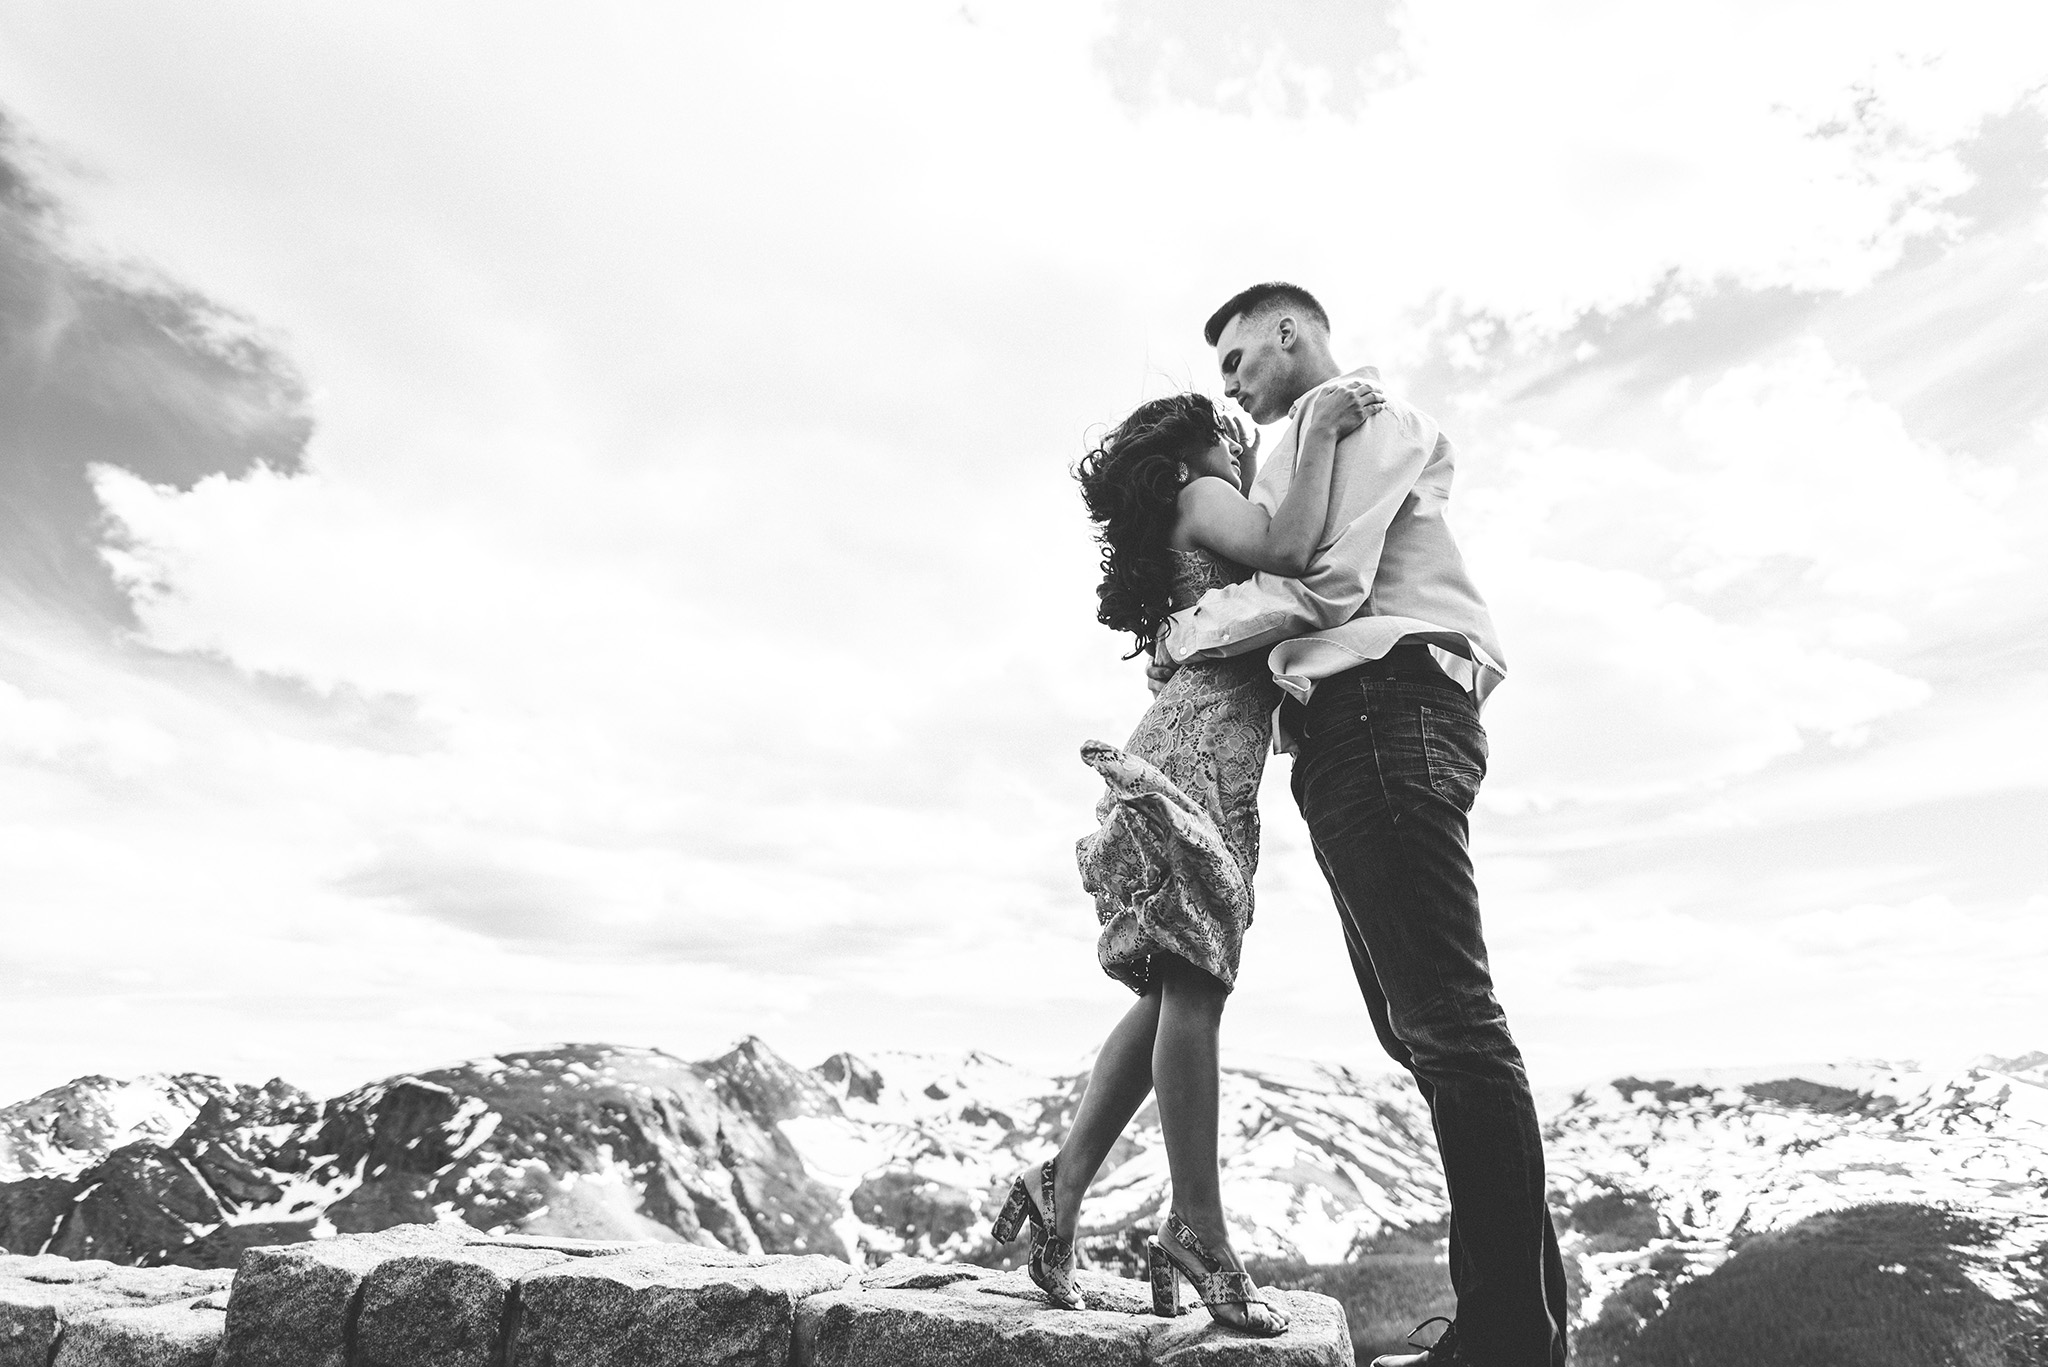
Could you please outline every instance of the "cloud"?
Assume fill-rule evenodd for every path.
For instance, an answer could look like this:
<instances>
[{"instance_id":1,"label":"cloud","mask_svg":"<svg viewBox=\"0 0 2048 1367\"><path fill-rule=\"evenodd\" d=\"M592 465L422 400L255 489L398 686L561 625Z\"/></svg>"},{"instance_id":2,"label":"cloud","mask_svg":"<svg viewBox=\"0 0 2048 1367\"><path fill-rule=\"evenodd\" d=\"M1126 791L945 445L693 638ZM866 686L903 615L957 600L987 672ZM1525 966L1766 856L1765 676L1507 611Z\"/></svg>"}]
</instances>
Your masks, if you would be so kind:
<instances>
[{"instance_id":1,"label":"cloud","mask_svg":"<svg viewBox=\"0 0 2048 1367\"><path fill-rule=\"evenodd\" d=\"M1930 618L1966 608L1988 585L2024 571L2017 526L2003 510L2016 477L1917 441L1866 381L1810 336L1767 350L1698 387L1682 382L1608 427L1628 444L1587 450L1533 424L1514 429L1482 484L1466 493L1461 521L1508 633L1519 697L1503 692L1500 711L1509 727L1545 718L1489 795L1505 805L1573 797L1611 801L1718 786L1802 750L1811 738L1856 747L1878 721L1927 702L1933 689L1907 665L1913 639ZM1543 785L1526 788L1522 774L1542 773Z\"/></svg>"},{"instance_id":2,"label":"cloud","mask_svg":"<svg viewBox=\"0 0 2048 1367\"><path fill-rule=\"evenodd\" d=\"M1313 0L1258 14L1220 0L1192 4L1155 0L1120 0L1111 8L1111 29L1097 44L1096 57L1118 98L1140 111L1165 100L1179 100L1236 114L1257 108L1296 117L1311 110L1352 115L1378 90L1397 83L1410 73L1399 40L1404 7L1396 0L1351 3L1346 0Z\"/></svg>"},{"instance_id":3,"label":"cloud","mask_svg":"<svg viewBox=\"0 0 2048 1367\"><path fill-rule=\"evenodd\" d=\"M2044 404L2037 387L2014 382L2048 322L2027 312L2020 284L2048 270L2031 230L2043 213L2044 121L2034 94L1982 119L1954 149L1977 180L1934 207L1964 227L1925 242L1854 292L1718 284L1697 293L1675 279L1619 310L1588 309L1562 331L1521 333L1497 315L1442 315L1434 364L1417 368L1418 388L1439 397L1469 455L1457 515L1505 622L1517 687L1501 693L1492 720L1509 732L1489 798L1503 808L1545 798L1522 786L1522 761L1579 797L1714 789L1744 774L1774 772L1812 798L1824 772L1841 772L1827 801L1915 803L1926 792L1891 755L1921 752L1919 735L1980 729L1984 694L1965 683L1979 670L1995 670L2047 614L2027 530L2048 505L2035 425ZM1984 748L1935 786L1950 795L2028 780ZM1913 727L1899 719L1930 705L1937 716ZM2002 704L1998 726L2026 725ZM1815 768L1812 744L1833 756Z\"/></svg>"},{"instance_id":4,"label":"cloud","mask_svg":"<svg viewBox=\"0 0 2048 1367\"><path fill-rule=\"evenodd\" d=\"M1912 439L1899 415L1879 399L1862 376L1834 361L1819 340L1808 338L1770 362L1735 367L1681 409L1680 428L1710 472L1693 490L1690 537L1674 568L1690 573L1690 587L1711 597L1776 558L1793 557L1805 562L1800 577L1822 599L1873 607L1913 600L1938 609L1955 602L1957 594L2021 563L1996 505L2017 483L2013 471L1979 466Z\"/></svg>"},{"instance_id":5,"label":"cloud","mask_svg":"<svg viewBox=\"0 0 2048 1367\"><path fill-rule=\"evenodd\" d=\"M1063 1063L1123 1004L1089 957L1094 924L1070 859L1097 793L1076 746L1129 733L1146 695L1092 615L1093 555L1066 470L1086 431L1167 385L1212 383L1198 322L1249 279L1303 278L1332 304L1347 357L1375 360L1442 417L1465 452L1453 517L1503 623L1513 675L1488 711L1496 758L1476 829L1498 966L1531 1056L1557 1065L1680 1035L1621 1028L1786 989L1724 952L1761 919L1942 897L1987 925L2026 899L2038 865L1984 862L1961 814L2027 784L2038 689L2020 685L2045 608L2027 578L2040 513L2038 253L2038 44L2009 6L1871 7L1851 32L1820 11L1756 5L1674 39L1663 13L1311 7L1164 33L1156 6L1049 3L862 10L613 11L580 25L352 10L240 15L233 43L204 11L64 9L22 20L0 72L98 174L52 178L96 237L162 263L188 290L95 265L44 197L14 215L23 269L114 320L98 332L43 309L34 392L119 398L133 440L66 444L32 516L69 540L34 581L84 615L97 646L45 624L0 635L7 868L38 926L5 948L38 995L0 1021L55 1065L332 1069L331 1084L523 1040L613 1035L694 1050L758 1029L795 1054L955 1039ZM1231 1029L1246 1047L1366 1055L1371 1045L1277 761L1271 775L1260 917ZM1987 1030L2019 980L1994 961L1983 1010L1942 1028ZM269 344L198 297L232 299L292 341ZM1817 928L1768 946L1812 976ZM1774 1023L1741 1022L1729 1049L1772 1048ZM1838 832L1874 812L1889 822L1881 849ZM1824 988L1799 1040L1835 1039ZM48 1025L51 1002L109 1027Z\"/></svg>"},{"instance_id":6,"label":"cloud","mask_svg":"<svg viewBox=\"0 0 2048 1367\"><path fill-rule=\"evenodd\" d=\"M1799 751L1815 736L1853 745L1870 722L1926 700L1928 686L1885 667L1816 645L1789 631L1730 625L1671 598L1647 578L1541 561L1523 564L1511 592L1499 596L1502 610L1515 613L1528 642L1511 667L1522 694L1511 703L1505 693L1490 725L1515 732L1484 800L1509 810L1567 800L1613 803L1689 793L1700 796Z\"/></svg>"},{"instance_id":7,"label":"cloud","mask_svg":"<svg viewBox=\"0 0 2048 1367\"><path fill-rule=\"evenodd\" d=\"M99 511L86 477L89 465L106 462L171 487L187 487L209 473L241 474L259 466L298 469L310 425L302 383L282 354L243 319L220 305L138 268L94 259L72 244L68 224L35 177L35 152L13 123L0 113L0 596L14 604L125 621L127 604L98 562Z\"/></svg>"},{"instance_id":8,"label":"cloud","mask_svg":"<svg viewBox=\"0 0 2048 1367\"><path fill-rule=\"evenodd\" d=\"M1511 1005L1529 1004L1525 1017L1572 1016L1584 1030L1598 1020L1635 1035L1636 1056L1676 1062L1723 1059L1762 1063L1805 1056L1966 1054L1976 1039L2022 1040L2032 1027L2029 985L2048 963L2048 948L2035 922L2042 898L1970 904L1933 894L1907 902L1836 904L1778 920L1752 919L1735 932L1718 919L1653 908L1608 915L1599 944L1567 935L1571 912L1514 903L1511 915L1544 917L1551 935L1519 942L1502 984ZM2011 965L1988 974L1987 964Z\"/></svg>"}]
</instances>

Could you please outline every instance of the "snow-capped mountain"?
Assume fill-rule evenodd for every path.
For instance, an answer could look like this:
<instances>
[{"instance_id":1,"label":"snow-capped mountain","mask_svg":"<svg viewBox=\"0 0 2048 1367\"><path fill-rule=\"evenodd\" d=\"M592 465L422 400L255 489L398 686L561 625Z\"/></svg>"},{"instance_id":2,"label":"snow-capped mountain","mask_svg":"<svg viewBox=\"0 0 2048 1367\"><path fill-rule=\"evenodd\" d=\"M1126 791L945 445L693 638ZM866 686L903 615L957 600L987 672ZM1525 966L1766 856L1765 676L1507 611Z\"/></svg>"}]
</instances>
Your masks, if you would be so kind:
<instances>
[{"instance_id":1,"label":"snow-capped mountain","mask_svg":"<svg viewBox=\"0 0 2048 1367\"><path fill-rule=\"evenodd\" d=\"M1687 1080L1626 1078L1583 1093L1547 1126L1546 1147L1552 1185L1579 1225L1567 1242L1587 1280L1587 1304L1597 1307L1610 1291L1655 1265L1667 1284L1713 1269L1749 1234L1784 1229L1821 1212L1878 1202L1931 1206L1981 1216L2000 1235L1965 1261L1973 1281L2002 1300L2034 1294L2010 1269L2048 1239L2048 1053L2013 1059L1985 1058L1959 1072L1931 1072L1913 1064L1849 1063L1805 1070L1799 1079L1701 1074Z\"/></svg>"},{"instance_id":2,"label":"snow-capped mountain","mask_svg":"<svg viewBox=\"0 0 2048 1367\"><path fill-rule=\"evenodd\" d=\"M1052 1154L1080 1099L1085 1077L1047 1078L972 1052L958 1059L916 1054L882 1054L867 1064L840 1054L822 1068L841 1104L839 1112L782 1122L812 1173L848 1195L851 1240L868 1250L970 1258L987 1256L978 1213L1024 1166ZM1338 1261L1388 1227L1404 1228L1440 1219L1446 1198L1427 1112L1407 1081L1293 1061L1224 1069L1219 1154L1240 1252L1315 1262ZM1081 1240L1103 1253L1163 1221L1170 1186L1155 1107L1147 1105L1110 1157L1082 1213Z\"/></svg>"},{"instance_id":3,"label":"snow-capped mountain","mask_svg":"<svg viewBox=\"0 0 2048 1367\"><path fill-rule=\"evenodd\" d=\"M211 1075L189 1074L154 1074L123 1081L99 1075L86 1076L34 1098L0 1109L0 1183L31 1177L69 1179L97 1163L113 1150L133 1142L167 1143L184 1132L209 1100L233 1094L234 1089Z\"/></svg>"},{"instance_id":4,"label":"snow-capped mountain","mask_svg":"<svg viewBox=\"0 0 2048 1367\"><path fill-rule=\"evenodd\" d=\"M1077 1106L1085 1078L1043 1075L982 1054L834 1056L815 1069L794 1066L751 1038L720 1058L693 1064L653 1050L587 1044L511 1054L380 1080L323 1103L278 1081L257 1089L196 1075L80 1080L0 1112L0 1248L127 1261L230 1265L244 1247L419 1221L459 1220L484 1230L715 1243L749 1251L826 1252L875 1261L898 1252L988 1262L1016 1255L987 1244L985 1216L1014 1174L1051 1151ZM1948 1206L1982 1215L2007 1232L2015 1255L2048 1239L2048 1054L1937 1073L1902 1065L1828 1065L1788 1076L1714 1074L1606 1083L1575 1096L1546 1127L1557 1212L1589 1320L1619 1288L1653 1279L1657 1295L1718 1265L1746 1236L1872 1200ZM1221 1150L1226 1194L1242 1253L1321 1264L1344 1262L1390 1231L1431 1232L1446 1206L1428 1115L1408 1080L1283 1060L1225 1069ZM1148 1107L1110 1157L1084 1212L1083 1245L1100 1262L1116 1259L1160 1219L1170 1189L1155 1111ZM1988 1290L1999 1277L1996 1250L1972 1265ZM2033 1294L2014 1281L2005 1298Z\"/></svg>"},{"instance_id":5,"label":"snow-capped mountain","mask_svg":"<svg viewBox=\"0 0 2048 1367\"><path fill-rule=\"evenodd\" d=\"M588 1045L512 1054L379 1081L321 1103L277 1081L260 1090L187 1075L118 1084L92 1077L0 1111L0 1248L137 1262L229 1263L247 1246L418 1221L459 1220L487 1230L713 1242L744 1250L821 1251L868 1260L899 1252L991 1261L1008 1255L986 1244L985 1209L1020 1169L1050 1153L1078 1102L1084 1079L1035 1074L981 1054L836 1056L817 1069L798 1068L751 1039L719 1059L692 1064L657 1051ZM1222 1157L1245 1252L1331 1262L1381 1231L1435 1220L1445 1200L1426 1112L1405 1084L1295 1062L1226 1071ZM1169 1187L1155 1114L1148 1108L1112 1156L1086 1212L1083 1239L1106 1257L1161 1218Z\"/></svg>"},{"instance_id":6,"label":"snow-capped mountain","mask_svg":"<svg viewBox=\"0 0 2048 1367\"><path fill-rule=\"evenodd\" d=\"M1868 1200L1950 1203L1979 1210L2048 1216L2048 1056L2019 1060L1988 1060L1957 1075L1932 1075L1907 1065L1842 1065L1825 1077L1736 1084L1621 1081L1589 1093L1552 1120L1547 1145L1554 1182L1568 1195L1621 1186L1657 1194L1659 1210L1676 1234L1723 1240L1753 1229L1780 1227L1823 1209Z\"/></svg>"}]
</instances>

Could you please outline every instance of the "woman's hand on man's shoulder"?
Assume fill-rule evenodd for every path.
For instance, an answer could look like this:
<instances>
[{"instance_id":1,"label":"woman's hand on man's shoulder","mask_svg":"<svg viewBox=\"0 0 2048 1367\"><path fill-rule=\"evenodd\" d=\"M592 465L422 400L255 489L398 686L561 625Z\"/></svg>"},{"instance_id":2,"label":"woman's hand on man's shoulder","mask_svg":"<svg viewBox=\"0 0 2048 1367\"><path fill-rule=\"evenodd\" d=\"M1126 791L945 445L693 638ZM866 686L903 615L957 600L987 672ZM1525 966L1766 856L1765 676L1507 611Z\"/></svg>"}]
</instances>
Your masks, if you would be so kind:
<instances>
[{"instance_id":1,"label":"woman's hand on man's shoulder","mask_svg":"<svg viewBox=\"0 0 2048 1367\"><path fill-rule=\"evenodd\" d=\"M1386 406L1386 397L1372 382L1362 377L1342 377L1323 386L1316 394L1309 424L1311 432L1318 428L1332 432L1340 439L1359 429L1370 416Z\"/></svg>"}]
</instances>

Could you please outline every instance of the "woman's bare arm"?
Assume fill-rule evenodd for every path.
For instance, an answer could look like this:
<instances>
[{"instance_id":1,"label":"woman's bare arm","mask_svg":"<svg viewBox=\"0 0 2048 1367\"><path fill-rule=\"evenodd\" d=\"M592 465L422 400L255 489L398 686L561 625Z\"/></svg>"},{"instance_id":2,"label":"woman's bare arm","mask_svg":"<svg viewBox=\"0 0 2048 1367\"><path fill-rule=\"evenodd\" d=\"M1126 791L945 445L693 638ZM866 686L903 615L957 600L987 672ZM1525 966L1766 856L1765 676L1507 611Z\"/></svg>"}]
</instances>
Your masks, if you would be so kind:
<instances>
[{"instance_id":1,"label":"woman's bare arm","mask_svg":"<svg viewBox=\"0 0 2048 1367\"><path fill-rule=\"evenodd\" d=\"M1180 493L1176 536L1213 555L1268 572L1298 577L1311 561L1326 520L1335 449L1340 439L1356 429L1385 402L1365 381L1328 385L1313 395L1309 414L1300 434L1294 472L1285 496L1271 517L1222 478L1207 477L1191 481Z\"/></svg>"}]
</instances>

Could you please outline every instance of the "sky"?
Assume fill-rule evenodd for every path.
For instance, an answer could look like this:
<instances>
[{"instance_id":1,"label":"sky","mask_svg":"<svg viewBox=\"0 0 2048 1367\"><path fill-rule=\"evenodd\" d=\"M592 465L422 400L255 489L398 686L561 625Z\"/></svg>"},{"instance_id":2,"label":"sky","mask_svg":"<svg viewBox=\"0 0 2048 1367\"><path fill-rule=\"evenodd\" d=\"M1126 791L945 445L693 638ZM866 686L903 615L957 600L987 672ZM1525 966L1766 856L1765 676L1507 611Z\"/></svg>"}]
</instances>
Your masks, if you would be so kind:
<instances>
[{"instance_id":1,"label":"sky","mask_svg":"<svg viewBox=\"0 0 2048 1367\"><path fill-rule=\"evenodd\" d=\"M2048 1048L2048 576L2048 9L2033 3L1514 4L1509 0L909 0L887 5L0 3L0 1101L86 1075L193 1070L335 1092L375 1077L551 1041L608 1041L707 1058L748 1033L806 1065L838 1050L979 1048L1044 1069L1079 1067L1128 999L1094 964L1095 921L1072 860L1099 791L1078 747L1127 735L1150 699L1124 642L1094 622L1095 552L1069 469L1092 437L1146 397L1220 386L1201 322L1248 282L1294 279L1329 307L1337 355L1437 417L1461 451L1451 516L1506 646L1473 842L1498 989L1539 1088L1637 1071L1855 1057L1954 1058ZM1271 1052L1383 1068L1278 758L1268 769L1258 915L1225 1027L1226 1060Z\"/></svg>"}]
</instances>

